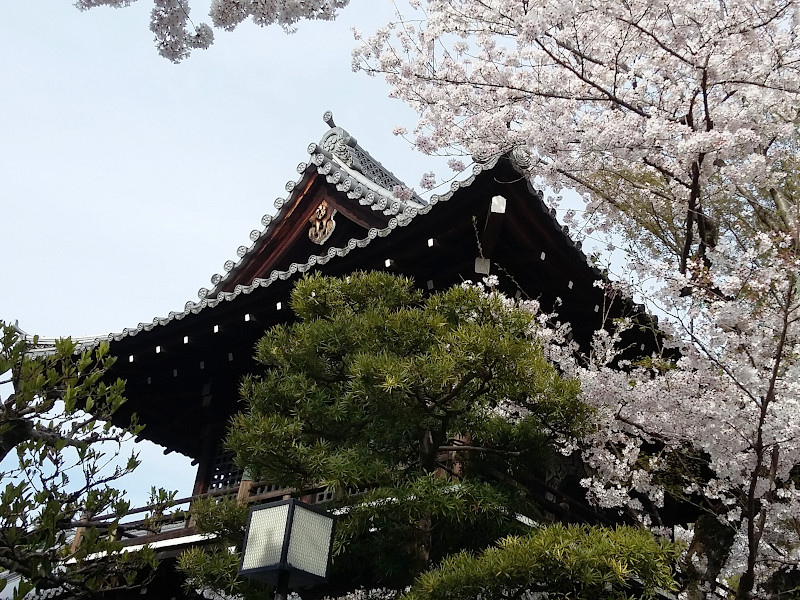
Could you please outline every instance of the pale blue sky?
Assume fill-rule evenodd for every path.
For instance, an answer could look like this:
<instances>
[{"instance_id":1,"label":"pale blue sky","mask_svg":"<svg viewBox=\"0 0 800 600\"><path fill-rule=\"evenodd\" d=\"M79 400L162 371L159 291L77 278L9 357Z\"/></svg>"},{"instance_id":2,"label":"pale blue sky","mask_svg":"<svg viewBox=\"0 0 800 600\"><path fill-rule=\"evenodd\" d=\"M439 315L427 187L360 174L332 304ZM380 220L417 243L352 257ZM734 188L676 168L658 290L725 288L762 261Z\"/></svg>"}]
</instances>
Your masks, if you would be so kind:
<instances>
[{"instance_id":1,"label":"pale blue sky","mask_svg":"<svg viewBox=\"0 0 800 600\"><path fill-rule=\"evenodd\" d=\"M0 288L0 319L16 320L24 330L45 336L84 335L117 331L182 308L236 252L266 212L272 212L274 198L285 195L284 182L297 177L296 164L307 159L306 145L318 141L326 128L320 116L327 109L370 153L414 187L423 172L442 164L413 152L406 142L390 133L396 124L413 128L414 114L398 101L388 99L385 83L350 70L351 25L368 32L390 19L394 9L389 0L353 0L336 23L301 23L297 34L287 35L279 28L260 29L248 23L232 33L218 32L215 45L177 66L156 55L148 25L151 2L143 0L126 9L100 8L81 13L67 0L2 0L3 16L0 25L0 264L4 278ZM141 446L144 463L129 486L143 492L152 483L188 493L195 473L186 459ZM192 18L204 21L208 2L195 2Z\"/></svg>"}]
</instances>

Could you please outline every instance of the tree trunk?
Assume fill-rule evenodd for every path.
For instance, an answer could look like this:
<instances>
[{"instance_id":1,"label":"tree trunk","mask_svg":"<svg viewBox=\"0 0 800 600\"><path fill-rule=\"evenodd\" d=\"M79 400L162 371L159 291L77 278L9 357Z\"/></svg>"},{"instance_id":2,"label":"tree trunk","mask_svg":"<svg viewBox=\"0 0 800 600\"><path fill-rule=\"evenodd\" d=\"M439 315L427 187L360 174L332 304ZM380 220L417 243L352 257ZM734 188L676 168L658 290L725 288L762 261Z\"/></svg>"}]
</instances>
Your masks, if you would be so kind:
<instances>
[{"instance_id":1,"label":"tree trunk","mask_svg":"<svg viewBox=\"0 0 800 600\"><path fill-rule=\"evenodd\" d=\"M447 438L443 433L426 430L421 433L419 451L420 472L425 475L432 475L437 469L437 461L439 448ZM431 560L432 538L432 529L433 525L431 515L427 514L418 520L417 524L418 534L414 551L424 568L428 568Z\"/></svg>"},{"instance_id":2,"label":"tree trunk","mask_svg":"<svg viewBox=\"0 0 800 600\"><path fill-rule=\"evenodd\" d=\"M433 473L437 467L437 461L438 449L440 445L434 438L434 431L426 430L422 432L420 441L419 458L421 471L426 474Z\"/></svg>"},{"instance_id":3,"label":"tree trunk","mask_svg":"<svg viewBox=\"0 0 800 600\"><path fill-rule=\"evenodd\" d=\"M700 516L695 523L693 539L684 559L681 569L685 576L686 593L689 600L705 600L709 586L714 587L718 576L728 557L735 535L735 530L729 526L721 523L714 515L706 514ZM692 558L705 559L705 568L698 568Z\"/></svg>"},{"instance_id":4,"label":"tree trunk","mask_svg":"<svg viewBox=\"0 0 800 600\"><path fill-rule=\"evenodd\" d=\"M33 429L33 425L31 421L24 419L18 419L5 419L0 422L0 462L21 443L31 438Z\"/></svg>"}]
</instances>

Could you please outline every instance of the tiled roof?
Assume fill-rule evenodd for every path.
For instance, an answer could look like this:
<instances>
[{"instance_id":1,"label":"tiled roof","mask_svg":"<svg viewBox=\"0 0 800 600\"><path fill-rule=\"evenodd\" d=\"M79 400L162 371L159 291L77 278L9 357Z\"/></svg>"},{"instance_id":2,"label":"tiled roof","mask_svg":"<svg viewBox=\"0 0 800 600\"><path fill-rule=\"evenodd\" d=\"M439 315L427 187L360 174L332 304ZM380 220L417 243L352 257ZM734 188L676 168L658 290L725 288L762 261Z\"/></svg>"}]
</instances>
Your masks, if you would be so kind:
<instances>
[{"instance_id":1,"label":"tiled roof","mask_svg":"<svg viewBox=\"0 0 800 600\"><path fill-rule=\"evenodd\" d=\"M494 166L500 157L482 165L476 164L470 177L462 181L454 181L449 192L443 195L433 195L428 204L420 204L418 208L411 206L391 218L385 228L372 228L368 230L367 235L361 238L351 238L346 245L329 247L325 253L320 255L312 255L303 263L293 263L285 270L273 270L267 278L255 278L250 285L237 285L232 292L219 292L215 294L204 288L199 291L199 301L188 301L182 312L170 312L166 317L156 318L150 323L141 323L135 328L127 328L119 333L112 333L102 338L97 338L97 342L106 339L110 341L118 341L128 336L132 336L144 331L149 331L156 327L166 325L174 320L180 320L190 314L196 314L208 308L212 308L223 302L230 301L242 294L248 294L260 287L267 287L277 280L285 280L298 273L305 273L317 265L324 265L334 258L346 256L351 251L357 248L363 248L370 244L375 238L388 236L395 228L408 225L416 216L428 213L437 203L448 201L456 191L471 184L479 173ZM262 219L266 229L258 237L270 235L270 228L281 216L280 211L275 217ZM221 275L215 275L211 280L217 290L224 281ZM229 264L231 271L239 263ZM240 262L244 260L247 254L243 252Z\"/></svg>"},{"instance_id":2,"label":"tiled roof","mask_svg":"<svg viewBox=\"0 0 800 600\"><path fill-rule=\"evenodd\" d=\"M324 117L330 128L319 143L308 145L309 161L300 163L297 168L300 177L295 181L289 181L285 186L288 195L275 201L276 215L265 214L261 221L262 229L254 229L250 234L251 246L240 246L237 251L237 260L228 260L224 265L225 274L214 274L211 279L212 289L201 288L198 293L198 301L187 301L183 311L173 311L164 317L156 317L152 321L102 336L78 339L80 348L89 348L104 340L117 341L156 328L216 306L261 287L267 287L277 280L285 280L298 273L305 273L317 265L323 265L337 257L343 257L356 248L364 248L376 238L388 236L394 229L408 225L415 217L428 213L437 203L449 201L455 192L472 184L479 173L493 168L500 159L499 155L474 165L471 176L464 180L451 182L449 191L442 195L432 195L428 203L412 192L411 200L403 201L395 197L388 185L405 187L399 180L362 149L346 131L334 124L329 112ZM254 279L249 285L238 284L232 291L221 291L225 285L270 235L299 197L304 184L316 171L350 199L390 217L386 227L369 229L364 237L349 239L345 245L328 247L324 253L310 255L304 263L292 263L286 270L273 270L268 277ZM579 253L585 263L589 264L578 243L574 243L569 237L567 228L558 224L553 210L548 211L555 230L563 229L565 243ZM54 340L39 339L37 352L42 353L52 351ZM512 162L522 164L525 158L512 155ZM592 266L598 278L603 276Z\"/></svg>"},{"instance_id":3,"label":"tiled roof","mask_svg":"<svg viewBox=\"0 0 800 600\"><path fill-rule=\"evenodd\" d=\"M415 216L416 212L428 203L412 192L409 201L395 197L394 187L409 189L361 147L348 132L334 124L330 111L325 113L324 118L330 128L318 144L312 143L307 148L310 158L308 162L301 162L297 167L300 179L288 181L285 186L288 196L274 201L275 215L265 214L261 221L263 229L254 229L250 234L250 246L240 246L237 250L237 260L229 260L224 263L225 274L214 274L211 278L212 289L201 288L198 293L199 299L216 298L233 275L249 260L254 251L262 245L300 195L305 183L315 171L322 176L340 192L345 193L348 199L382 214L396 219L399 224L404 225Z\"/></svg>"}]
</instances>

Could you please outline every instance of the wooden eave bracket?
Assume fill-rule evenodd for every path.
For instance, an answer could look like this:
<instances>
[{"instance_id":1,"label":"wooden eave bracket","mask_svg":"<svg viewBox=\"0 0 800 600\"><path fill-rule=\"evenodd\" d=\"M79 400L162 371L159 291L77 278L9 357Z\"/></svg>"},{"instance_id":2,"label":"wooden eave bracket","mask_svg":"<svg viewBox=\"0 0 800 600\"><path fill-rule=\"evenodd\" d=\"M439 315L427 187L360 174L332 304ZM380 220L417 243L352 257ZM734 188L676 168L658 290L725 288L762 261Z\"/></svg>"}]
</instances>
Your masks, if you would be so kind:
<instances>
[{"instance_id":1,"label":"wooden eave bracket","mask_svg":"<svg viewBox=\"0 0 800 600\"><path fill-rule=\"evenodd\" d=\"M350 200L346 196L343 198L337 194L328 193L325 197L329 205L336 209L338 213L351 221L367 230L372 228L381 229L386 227L391 217L389 217L380 212L372 210L369 206L363 206L356 201Z\"/></svg>"}]
</instances>

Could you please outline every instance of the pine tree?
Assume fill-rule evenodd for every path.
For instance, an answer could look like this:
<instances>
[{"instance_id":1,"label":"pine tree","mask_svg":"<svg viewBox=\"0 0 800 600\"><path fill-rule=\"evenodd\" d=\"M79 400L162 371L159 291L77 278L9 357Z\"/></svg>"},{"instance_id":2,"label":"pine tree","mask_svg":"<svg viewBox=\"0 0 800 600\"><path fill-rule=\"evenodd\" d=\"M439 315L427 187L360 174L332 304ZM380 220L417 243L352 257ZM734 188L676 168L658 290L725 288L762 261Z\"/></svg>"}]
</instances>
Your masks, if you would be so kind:
<instances>
[{"instance_id":1,"label":"pine tree","mask_svg":"<svg viewBox=\"0 0 800 600\"><path fill-rule=\"evenodd\" d=\"M264 372L247 377L240 388L249 407L232 420L227 441L240 466L256 478L303 491L320 487L338 491L346 510L339 521L335 545L334 580L326 593L342 593L361 586L399 589L452 553L482 550L508 535L527 536L532 521L546 518L531 492L533 477L543 479L556 456L557 443L574 438L591 425L591 412L579 399L576 381L565 379L548 363L534 333L537 326L533 314L476 287L462 286L423 297L410 280L383 273L359 273L343 278L307 277L294 287L291 302L297 321L272 328L257 344L256 357ZM246 591L231 575L237 559L223 551L196 550L184 556L181 564L194 584L210 584L228 592ZM209 503L197 508L198 522L217 532L227 530L221 544L241 544L243 510ZM663 553L653 557L669 574L669 561Z\"/></svg>"}]
</instances>

